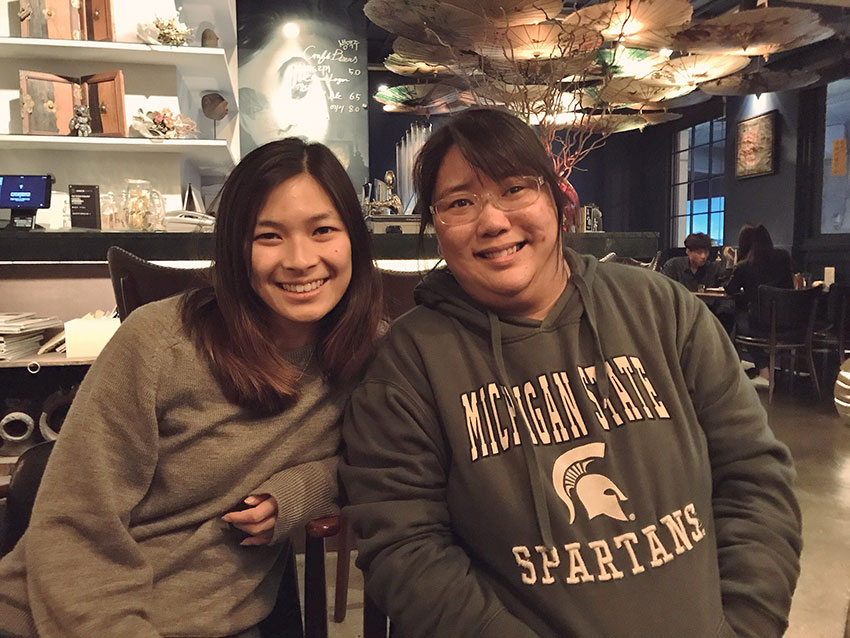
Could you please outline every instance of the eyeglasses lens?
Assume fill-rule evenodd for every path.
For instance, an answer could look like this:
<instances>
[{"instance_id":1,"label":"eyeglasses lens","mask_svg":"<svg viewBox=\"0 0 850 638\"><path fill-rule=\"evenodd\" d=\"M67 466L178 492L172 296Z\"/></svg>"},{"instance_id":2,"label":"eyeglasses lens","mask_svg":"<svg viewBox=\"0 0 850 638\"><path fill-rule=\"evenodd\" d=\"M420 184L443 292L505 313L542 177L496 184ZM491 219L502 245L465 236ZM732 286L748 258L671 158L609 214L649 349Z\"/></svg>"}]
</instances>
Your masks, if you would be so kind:
<instances>
[{"instance_id":1,"label":"eyeglasses lens","mask_svg":"<svg viewBox=\"0 0 850 638\"><path fill-rule=\"evenodd\" d=\"M533 204L539 196L541 183L544 179L537 177L517 177L504 180L499 185L500 194L496 195L490 192L486 192L482 195L477 193L454 193L435 202L431 211L436 214L440 222L446 225L458 225L468 223L477 219L483 209L485 200L489 200L491 204L503 211L507 212L519 210Z\"/></svg>"}]
</instances>

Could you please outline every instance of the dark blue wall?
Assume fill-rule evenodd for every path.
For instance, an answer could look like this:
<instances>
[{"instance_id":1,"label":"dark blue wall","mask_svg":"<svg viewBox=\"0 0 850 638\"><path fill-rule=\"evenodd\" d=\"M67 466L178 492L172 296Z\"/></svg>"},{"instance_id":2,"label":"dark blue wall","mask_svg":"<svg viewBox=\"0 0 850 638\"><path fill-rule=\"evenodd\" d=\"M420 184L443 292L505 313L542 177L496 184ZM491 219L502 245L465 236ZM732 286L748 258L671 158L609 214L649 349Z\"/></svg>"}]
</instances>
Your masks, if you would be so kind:
<instances>
[{"instance_id":1,"label":"dark blue wall","mask_svg":"<svg viewBox=\"0 0 850 638\"><path fill-rule=\"evenodd\" d=\"M769 231L775 244L790 249L794 243L795 210L797 189L797 154L800 93L796 91L728 98L726 106L727 120L725 189L726 193L725 234L728 243L736 244L740 228L745 224L763 224ZM737 180L734 173L738 121L776 110L775 126L778 142L775 148L775 170L773 174Z\"/></svg>"},{"instance_id":2,"label":"dark blue wall","mask_svg":"<svg viewBox=\"0 0 850 638\"><path fill-rule=\"evenodd\" d=\"M401 141L405 134L413 123L430 123L435 130L447 116L432 116L428 118L424 116L385 112L381 104L372 99L381 83L390 86L404 84L406 79L390 72L370 71L369 78L368 124L369 128L369 165L371 178L383 179L384 172L389 169L396 171L396 144Z\"/></svg>"}]
</instances>

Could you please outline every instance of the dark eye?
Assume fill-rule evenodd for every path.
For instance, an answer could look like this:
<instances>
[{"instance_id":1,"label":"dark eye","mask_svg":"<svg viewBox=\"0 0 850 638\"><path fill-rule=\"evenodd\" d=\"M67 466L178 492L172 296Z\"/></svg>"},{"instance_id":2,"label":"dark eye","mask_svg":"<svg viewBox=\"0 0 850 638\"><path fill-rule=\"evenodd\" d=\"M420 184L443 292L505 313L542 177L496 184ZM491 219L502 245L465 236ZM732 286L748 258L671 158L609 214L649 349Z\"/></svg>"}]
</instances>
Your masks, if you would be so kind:
<instances>
[{"instance_id":1,"label":"dark eye","mask_svg":"<svg viewBox=\"0 0 850 638\"><path fill-rule=\"evenodd\" d=\"M314 232L314 234L319 235L327 235L333 232L336 228L329 226L323 226L317 228Z\"/></svg>"},{"instance_id":2,"label":"dark eye","mask_svg":"<svg viewBox=\"0 0 850 638\"><path fill-rule=\"evenodd\" d=\"M272 241L278 238L277 234L273 232L266 232L255 235L254 241Z\"/></svg>"},{"instance_id":3,"label":"dark eye","mask_svg":"<svg viewBox=\"0 0 850 638\"><path fill-rule=\"evenodd\" d=\"M516 182L508 185L504 192L504 195L509 196L515 196L521 193L528 188L527 184L524 182Z\"/></svg>"},{"instance_id":4,"label":"dark eye","mask_svg":"<svg viewBox=\"0 0 850 638\"><path fill-rule=\"evenodd\" d=\"M474 205L473 203L469 198L463 197L458 198L450 201L448 205L444 208L448 209L463 208Z\"/></svg>"}]
</instances>

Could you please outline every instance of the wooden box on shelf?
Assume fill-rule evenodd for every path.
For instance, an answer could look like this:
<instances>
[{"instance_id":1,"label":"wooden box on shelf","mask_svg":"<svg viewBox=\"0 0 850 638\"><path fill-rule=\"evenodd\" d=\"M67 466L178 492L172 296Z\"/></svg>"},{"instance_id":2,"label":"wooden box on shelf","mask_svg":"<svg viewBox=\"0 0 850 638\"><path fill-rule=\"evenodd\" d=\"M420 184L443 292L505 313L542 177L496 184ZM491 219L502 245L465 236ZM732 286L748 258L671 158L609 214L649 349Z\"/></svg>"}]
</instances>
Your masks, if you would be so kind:
<instances>
[{"instance_id":1,"label":"wooden box on shelf","mask_svg":"<svg viewBox=\"0 0 850 638\"><path fill-rule=\"evenodd\" d=\"M85 0L20 0L21 36L26 37L77 40L86 39Z\"/></svg>"},{"instance_id":2,"label":"wooden box on shelf","mask_svg":"<svg viewBox=\"0 0 850 638\"><path fill-rule=\"evenodd\" d=\"M114 23L112 15L112 11L111 0L87 0L86 5L85 16L87 36L89 40L100 41L114 41Z\"/></svg>"},{"instance_id":3,"label":"wooden box on shelf","mask_svg":"<svg viewBox=\"0 0 850 638\"><path fill-rule=\"evenodd\" d=\"M86 105L90 109L92 136L127 137L124 102L124 83L122 70L74 78L45 73L21 70L20 76L21 110L24 133L39 135L68 135L70 131L70 121L74 114L73 109L75 105Z\"/></svg>"}]
</instances>

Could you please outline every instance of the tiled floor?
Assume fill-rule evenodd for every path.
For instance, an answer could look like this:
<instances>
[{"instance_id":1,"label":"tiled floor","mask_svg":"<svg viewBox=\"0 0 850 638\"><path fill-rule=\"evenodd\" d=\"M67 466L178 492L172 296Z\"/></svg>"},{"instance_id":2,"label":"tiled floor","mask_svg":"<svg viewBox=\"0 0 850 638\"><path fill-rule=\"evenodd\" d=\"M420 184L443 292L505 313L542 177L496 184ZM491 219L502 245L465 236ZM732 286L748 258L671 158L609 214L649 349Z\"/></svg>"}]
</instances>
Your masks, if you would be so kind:
<instances>
[{"instance_id":1,"label":"tiled floor","mask_svg":"<svg viewBox=\"0 0 850 638\"><path fill-rule=\"evenodd\" d=\"M802 557L802 569L791 611L790 625L785 638L843 638L850 597L850 425L841 421L828 398L832 391L830 386L823 390L824 400L815 402L780 391L775 395L773 405L767 407L767 391L760 391L776 436L790 447L795 458L798 474L796 490L803 514L804 547ZM329 623L329 638L360 638L362 633L363 589L362 576L352 563L347 612L344 624ZM332 608L335 555L328 556L329 602Z\"/></svg>"}]
</instances>

